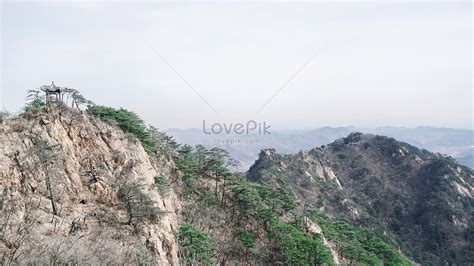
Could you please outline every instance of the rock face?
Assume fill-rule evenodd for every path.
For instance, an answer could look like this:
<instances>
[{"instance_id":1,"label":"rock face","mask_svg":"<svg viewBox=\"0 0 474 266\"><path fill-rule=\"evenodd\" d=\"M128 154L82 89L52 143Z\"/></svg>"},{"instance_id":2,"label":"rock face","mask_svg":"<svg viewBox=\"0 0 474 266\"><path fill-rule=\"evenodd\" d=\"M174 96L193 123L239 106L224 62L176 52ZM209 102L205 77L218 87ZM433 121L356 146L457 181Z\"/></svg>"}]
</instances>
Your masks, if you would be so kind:
<instances>
[{"instance_id":1,"label":"rock face","mask_svg":"<svg viewBox=\"0 0 474 266\"><path fill-rule=\"evenodd\" d=\"M249 180L290 188L299 199L301 206L309 206L318 208L327 214L346 218L357 224L372 226L382 226L386 232L395 235L404 254L421 263L442 264L468 264L474 261L473 227L474 221L474 173L470 168L459 165L452 159L425 151L387 137L352 133L348 137L337 140L329 145L293 155L281 155L272 150L264 150L246 175Z\"/></svg>"},{"instance_id":2,"label":"rock face","mask_svg":"<svg viewBox=\"0 0 474 266\"><path fill-rule=\"evenodd\" d=\"M2 214L0 218L0 258L3 262L30 263L68 263L91 264L152 263L172 265L178 265L177 245L174 234L178 227L179 201L173 191L161 194L154 186L155 177L159 176L169 179L175 175L173 162L163 156L152 159L134 137L130 136L115 128L80 112L66 109L48 107L40 110L29 112L22 117L6 120L0 125L0 208Z\"/></svg>"}]
</instances>

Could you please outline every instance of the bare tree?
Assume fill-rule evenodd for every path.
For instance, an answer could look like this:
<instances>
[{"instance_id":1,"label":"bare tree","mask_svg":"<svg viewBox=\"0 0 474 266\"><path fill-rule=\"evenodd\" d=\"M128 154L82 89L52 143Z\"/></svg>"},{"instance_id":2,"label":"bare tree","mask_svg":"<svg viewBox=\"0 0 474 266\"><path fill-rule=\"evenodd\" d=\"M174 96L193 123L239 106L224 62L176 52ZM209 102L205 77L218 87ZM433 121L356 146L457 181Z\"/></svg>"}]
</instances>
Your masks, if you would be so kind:
<instances>
[{"instance_id":1,"label":"bare tree","mask_svg":"<svg viewBox=\"0 0 474 266\"><path fill-rule=\"evenodd\" d=\"M18 263L20 257L28 252L28 243L31 239L31 231L37 223L38 217L33 212L38 209L41 204L41 197L37 203L31 196L26 203L23 218L22 220L15 219L16 215L15 213L16 209L16 204L10 205L8 201L6 203L2 196L2 205L0 209L3 215L0 219L0 241L4 243L10 249L4 254L0 254L0 265L9 265Z\"/></svg>"},{"instance_id":2,"label":"bare tree","mask_svg":"<svg viewBox=\"0 0 474 266\"><path fill-rule=\"evenodd\" d=\"M49 142L32 135L27 135L32 141L34 145L28 152L28 156L37 156L39 160L38 162L39 166L43 170L46 187L48 191L51 202L53 213L55 215L59 215L59 210L56 203L55 198L55 194L53 190L52 182L52 178L51 165L53 165L57 158L57 154L54 150L62 145L58 144L51 145Z\"/></svg>"}]
</instances>

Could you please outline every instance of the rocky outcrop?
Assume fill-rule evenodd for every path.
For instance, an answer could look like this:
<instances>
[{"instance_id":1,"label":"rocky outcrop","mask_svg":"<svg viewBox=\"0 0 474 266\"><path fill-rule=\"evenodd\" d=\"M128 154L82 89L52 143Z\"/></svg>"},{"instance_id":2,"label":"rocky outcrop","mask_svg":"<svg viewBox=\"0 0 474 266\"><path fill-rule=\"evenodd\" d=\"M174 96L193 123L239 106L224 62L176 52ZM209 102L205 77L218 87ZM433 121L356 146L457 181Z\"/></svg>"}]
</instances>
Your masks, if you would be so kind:
<instances>
[{"instance_id":1,"label":"rocky outcrop","mask_svg":"<svg viewBox=\"0 0 474 266\"><path fill-rule=\"evenodd\" d=\"M173 191L162 193L154 187L154 180L158 175L170 180L174 174L173 162L160 155L149 156L134 137L78 111L56 107L49 107L29 112L20 117L6 120L0 125L0 210L0 258L3 262L30 263L58 263L101 264L137 263L178 264L177 245L174 234L178 227L179 201ZM137 208L135 213L129 206Z\"/></svg>"},{"instance_id":2,"label":"rocky outcrop","mask_svg":"<svg viewBox=\"0 0 474 266\"><path fill-rule=\"evenodd\" d=\"M325 238L323 233L321 229L318 224L314 223L310 218L304 217L304 222L308 232L315 234L321 234L324 245L328 248L331 253L333 259L333 263L336 265L340 265L341 263L341 259L336 249L335 245L331 243ZM345 265L348 262L344 262Z\"/></svg>"}]
</instances>

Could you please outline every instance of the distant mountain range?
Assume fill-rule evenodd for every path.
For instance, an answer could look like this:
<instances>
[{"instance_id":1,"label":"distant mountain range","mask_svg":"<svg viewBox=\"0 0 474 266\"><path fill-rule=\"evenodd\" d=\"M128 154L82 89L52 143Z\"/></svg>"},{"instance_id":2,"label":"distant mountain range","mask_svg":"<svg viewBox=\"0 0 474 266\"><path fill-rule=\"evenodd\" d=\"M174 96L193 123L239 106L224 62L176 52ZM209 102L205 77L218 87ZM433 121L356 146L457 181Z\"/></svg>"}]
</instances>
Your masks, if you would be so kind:
<instances>
[{"instance_id":1,"label":"distant mountain range","mask_svg":"<svg viewBox=\"0 0 474 266\"><path fill-rule=\"evenodd\" d=\"M392 137L400 141L406 142L419 148L447 155L452 157L462 164L474 168L474 130L428 127L418 127L414 128L396 127L382 127L371 129L367 128L349 127L322 127L310 130L298 130L272 131L270 135L239 135L233 134L209 135L205 134L199 129L169 129L166 132L175 138L179 143L183 143L191 145L202 144L208 147L220 147L229 151L231 156L240 162L240 166L235 169L244 172L251 166L258 157L259 152L263 149L274 148L277 152L286 154L309 150L321 145L326 145L353 132L368 133ZM240 141L240 143L234 143Z\"/></svg>"}]
</instances>

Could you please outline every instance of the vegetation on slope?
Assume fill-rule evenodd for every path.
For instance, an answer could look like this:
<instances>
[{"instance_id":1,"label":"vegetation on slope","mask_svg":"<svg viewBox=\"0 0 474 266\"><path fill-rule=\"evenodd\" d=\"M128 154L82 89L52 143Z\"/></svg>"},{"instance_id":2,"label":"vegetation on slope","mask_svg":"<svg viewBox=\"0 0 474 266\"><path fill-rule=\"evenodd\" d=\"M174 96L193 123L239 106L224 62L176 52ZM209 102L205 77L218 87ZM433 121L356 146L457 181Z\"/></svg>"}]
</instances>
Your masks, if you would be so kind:
<instances>
[{"instance_id":1,"label":"vegetation on slope","mask_svg":"<svg viewBox=\"0 0 474 266\"><path fill-rule=\"evenodd\" d=\"M308 232L305 224L298 222L297 204L293 195L284 189L256 183L251 183L232 174L227 170L227 166L231 163L226 152L215 148L210 150L200 146L195 149L189 146L184 146L179 149L180 156L177 160L177 166L183 173L182 178L184 186L182 195L185 202L183 209L184 222L189 223L206 232L217 241L214 259L215 263L246 261L250 263L259 263L305 265L332 264L332 257L330 251L323 243L321 235Z\"/></svg>"},{"instance_id":2,"label":"vegetation on slope","mask_svg":"<svg viewBox=\"0 0 474 266\"><path fill-rule=\"evenodd\" d=\"M193 265L197 264L204 265L211 265L211 257L214 251L214 241L210 237L200 230L189 224L184 224L179 228L178 239L178 243L180 246L180 259L182 263L187 264Z\"/></svg>"},{"instance_id":3,"label":"vegetation on slope","mask_svg":"<svg viewBox=\"0 0 474 266\"><path fill-rule=\"evenodd\" d=\"M183 214L185 222L192 224L204 231L217 242L214 258L214 262L243 261L266 264L309 265L333 264L333 258L328 246L324 245L323 236L335 245L340 256L351 263L401 265L410 264L409 260L400 254L395 243L388 237L382 237L373 230L354 225L346 221L328 218L320 213L313 211L305 215L321 226L323 234L311 232L300 207L293 193L281 186L250 182L237 175L228 173L225 169L227 157L223 156L216 160L215 153L202 147L193 148L188 145L180 149L180 156L177 160L178 168L183 172L184 200ZM210 169L223 168L216 176ZM220 223L214 220L220 218Z\"/></svg>"},{"instance_id":4,"label":"vegetation on slope","mask_svg":"<svg viewBox=\"0 0 474 266\"><path fill-rule=\"evenodd\" d=\"M284 223L274 221L268 234L268 237L272 244L276 245L276 251L281 252L279 257L280 261L286 265L333 265L333 258L328 248L324 245L321 234L305 232L306 228L304 224L300 222L301 218L295 218L295 220L286 224Z\"/></svg>"},{"instance_id":5,"label":"vegetation on slope","mask_svg":"<svg viewBox=\"0 0 474 266\"><path fill-rule=\"evenodd\" d=\"M125 132L133 134L141 143L143 147L147 153L152 154L156 152L156 146L157 144L155 140L152 136L149 127L148 129L143 120L135 113L122 108L116 109L111 107L101 106L90 106L87 110L88 113L106 122L117 126Z\"/></svg>"},{"instance_id":6,"label":"vegetation on slope","mask_svg":"<svg viewBox=\"0 0 474 266\"><path fill-rule=\"evenodd\" d=\"M325 237L330 241L335 244L341 256L347 259L351 263L360 263L372 265L410 265L410 261L398 253L395 242L387 236L372 230L356 226L342 219L330 219L322 213L312 209L307 216L318 224L321 228Z\"/></svg>"}]
</instances>

